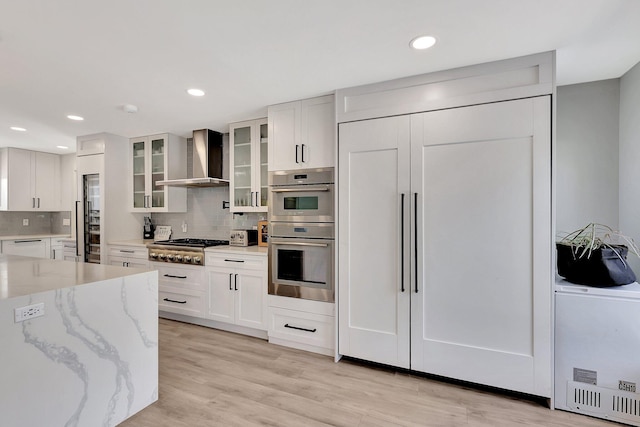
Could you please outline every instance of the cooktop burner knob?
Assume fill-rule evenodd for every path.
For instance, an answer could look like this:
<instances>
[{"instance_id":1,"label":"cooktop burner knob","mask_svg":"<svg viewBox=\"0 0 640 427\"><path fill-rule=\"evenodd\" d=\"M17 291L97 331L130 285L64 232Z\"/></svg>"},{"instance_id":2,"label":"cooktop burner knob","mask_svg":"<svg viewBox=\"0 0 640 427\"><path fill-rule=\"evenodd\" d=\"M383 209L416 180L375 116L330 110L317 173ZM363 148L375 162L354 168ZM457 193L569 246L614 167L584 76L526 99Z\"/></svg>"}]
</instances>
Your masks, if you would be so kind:
<instances>
[{"instance_id":1,"label":"cooktop burner knob","mask_svg":"<svg viewBox=\"0 0 640 427\"><path fill-rule=\"evenodd\" d=\"M185 255L183 259L184 259L184 262L189 263L191 262L191 256L187 255Z\"/></svg>"},{"instance_id":2,"label":"cooktop burner knob","mask_svg":"<svg viewBox=\"0 0 640 427\"><path fill-rule=\"evenodd\" d=\"M183 256L181 255L175 255L174 260L177 262L182 262L183 258Z\"/></svg>"},{"instance_id":3,"label":"cooktop burner knob","mask_svg":"<svg viewBox=\"0 0 640 427\"><path fill-rule=\"evenodd\" d=\"M201 262L201 257L199 256L194 256L193 258L193 262L196 264L200 264Z\"/></svg>"},{"instance_id":4,"label":"cooktop burner knob","mask_svg":"<svg viewBox=\"0 0 640 427\"><path fill-rule=\"evenodd\" d=\"M158 255L159 259L164 260L166 257L166 255L162 253L161 253Z\"/></svg>"},{"instance_id":5,"label":"cooktop burner knob","mask_svg":"<svg viewBox=\"0 0 640 427\"><path fill-rule=\"evenodd\" d=\"M154 252L152 252L149 254L151 258L157 258L158 256L159 255Z\"/></svg>"},{"instance_id":6,"label":"cooktop burner knob","mask_svg":"<svg viewBox=\"0 0 640 427\"><path fill-rule=\"evenodd\" d=\"M174 255L172 254L167 254L166 259L169 261L173 261L174 257Z\"/></svg>"}]
</instances>

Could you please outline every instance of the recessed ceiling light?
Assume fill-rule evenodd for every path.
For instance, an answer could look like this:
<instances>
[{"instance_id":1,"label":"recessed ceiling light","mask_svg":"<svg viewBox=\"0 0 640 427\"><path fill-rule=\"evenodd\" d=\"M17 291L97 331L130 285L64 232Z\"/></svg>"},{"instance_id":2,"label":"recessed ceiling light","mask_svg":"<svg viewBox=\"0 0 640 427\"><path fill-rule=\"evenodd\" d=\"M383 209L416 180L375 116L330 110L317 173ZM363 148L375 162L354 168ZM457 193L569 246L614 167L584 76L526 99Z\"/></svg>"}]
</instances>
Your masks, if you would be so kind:
<instances>
[{"instance_id":1,"label":"recessed ceiling light","mask_svg":"<svg viewBox=\"0 0 640 427\"><path fill-rule=\"evenodd\" d=\"M187 91L190 95L199 97L205 95L205 92L202 90L194 88L190 89L187 90Z\"/></svg>"},{"instance_id":2,"label":"recessed ceiling light","mask_svg":"<svg viewBox=\"0 0 640 427\"><path fill-rule=\"evenodd\" d=\"M420 50L427 49L433 46L436 42L436 41L435 37L431 36L420 36L415 38L410 42L410 46L416 50Z\"/></svg>"},{"instance_id":3,"label":"recessed ceiling light","mask_svg":"<svg viewBox=\"0 0 640 427\"><path fill-rule=\"evenodd\" d=\"M67 149L70 147L59 145L58 144L57 148L62 149Z\"/></svg>"},{"instance_id":4,"label":"recessed ceiling light","mask_svg":"<svg viewBox=\"0 0 640 427\"><path fill-rule=\"evenodd\" d=\"M72 120L79 121L85 120L84 119L84 118L80 116L74 115L69 115L66 117Z\"/></svg>"},{"instance_id":5,"label":"recessed ceiling light","mask_svg":"<svg viewBox=\"0 0 640 427\"><path fill-rule=\"evenodd\" d=\"M10 126L10 129L15 131L24 132L26 131L26 129L21 127L12 126L11 128Z\"/></svg>"}]
</instances>

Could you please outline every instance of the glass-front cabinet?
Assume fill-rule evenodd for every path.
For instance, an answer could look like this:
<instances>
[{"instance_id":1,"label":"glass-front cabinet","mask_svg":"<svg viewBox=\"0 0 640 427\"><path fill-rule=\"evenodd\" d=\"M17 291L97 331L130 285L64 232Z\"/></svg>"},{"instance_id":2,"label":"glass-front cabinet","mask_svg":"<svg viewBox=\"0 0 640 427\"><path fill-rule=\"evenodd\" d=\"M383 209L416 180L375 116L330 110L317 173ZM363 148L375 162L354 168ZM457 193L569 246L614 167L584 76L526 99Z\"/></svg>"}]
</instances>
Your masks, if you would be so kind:
<instances>
[{"instance_id":1,"label":"glass-front cabinet","mask_svg":"<svg viewBox=\"0 0 640 427\"><path fill-rule=\"evenodd\" d=\"M170 134L161 134L152 136L140 137L131 139L132 203L132 211L147 212L186 212L186 189L157 185L158 181L186 177L186 140Z\"/></svg>"},{"instance_id":2,"label":"glass-front cabinet","mask_svg":"<svg viewBox=\"0 0 640 427\"><path fill-rule=\"evenodd\" d=\"M268 168L268 133L267 118L236 123L230 125L230 162L233 168L230 179L230 206L231 212L267 212L268 190L267 172Z\"/></svg>"}]
</instances>

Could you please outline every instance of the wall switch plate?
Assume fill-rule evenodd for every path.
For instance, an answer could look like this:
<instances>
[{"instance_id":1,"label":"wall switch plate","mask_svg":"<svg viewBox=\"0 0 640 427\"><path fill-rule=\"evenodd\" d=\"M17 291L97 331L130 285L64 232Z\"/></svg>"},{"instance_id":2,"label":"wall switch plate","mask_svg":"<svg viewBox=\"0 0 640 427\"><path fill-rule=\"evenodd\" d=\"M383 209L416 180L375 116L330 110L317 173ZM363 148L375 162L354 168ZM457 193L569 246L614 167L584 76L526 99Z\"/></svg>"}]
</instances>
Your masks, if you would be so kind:
<instances>
[{"instance_id":1,"label":"wall switch plate","mask_svg":"<svg viewBox=\"0 0 640 427\"><path fill-rule=\"evenodd\" d=\"M35 304L14 309L15 323L21 322L28 319L39 317L44 315L44 302Z\"/></svg>"},{"instance_id":2,"label":"wall switch plate","mask_svg":"<svg viewBox=\"0 0 640 427\"><path fill-rule=\"evenodd\" d=\"M29 220L30 219L26 218L22 220L22 225L24 226L28 226L29 224Z\"/></svg>"},{"instance_id":3,"label":"wall switch plate","mask_svg":"<svg viewBox=\"0 0 640 427\"><path fill-rule=\"evenodd\" d=\"M63 221L62 225L65 226L70 226L70 219L68 218L63 218Z\"/></svg>"}]
</instances>

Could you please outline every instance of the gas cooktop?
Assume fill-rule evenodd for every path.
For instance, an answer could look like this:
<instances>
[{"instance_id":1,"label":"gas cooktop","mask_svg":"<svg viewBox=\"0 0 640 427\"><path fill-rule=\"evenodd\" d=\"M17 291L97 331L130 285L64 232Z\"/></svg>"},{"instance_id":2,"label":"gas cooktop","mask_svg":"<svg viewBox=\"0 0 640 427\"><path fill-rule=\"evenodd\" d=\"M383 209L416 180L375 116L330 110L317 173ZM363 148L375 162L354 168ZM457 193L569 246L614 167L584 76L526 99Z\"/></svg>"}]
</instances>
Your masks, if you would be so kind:
<instances>
[{"instance_id":1,"label":"gas cooktop","mask_svg":"<svg viewBox=\"0 0 640 427\"><path fill-rule=\"evenodd\" d=\"M230 241L226 240L213 240L207 239L185 238L180 239L175 239L160 241L156 241L152 244L157 245L182 246L187 247L192 247L203 248L215 246L228 245Z\"/></svg>"}]
</instances>

